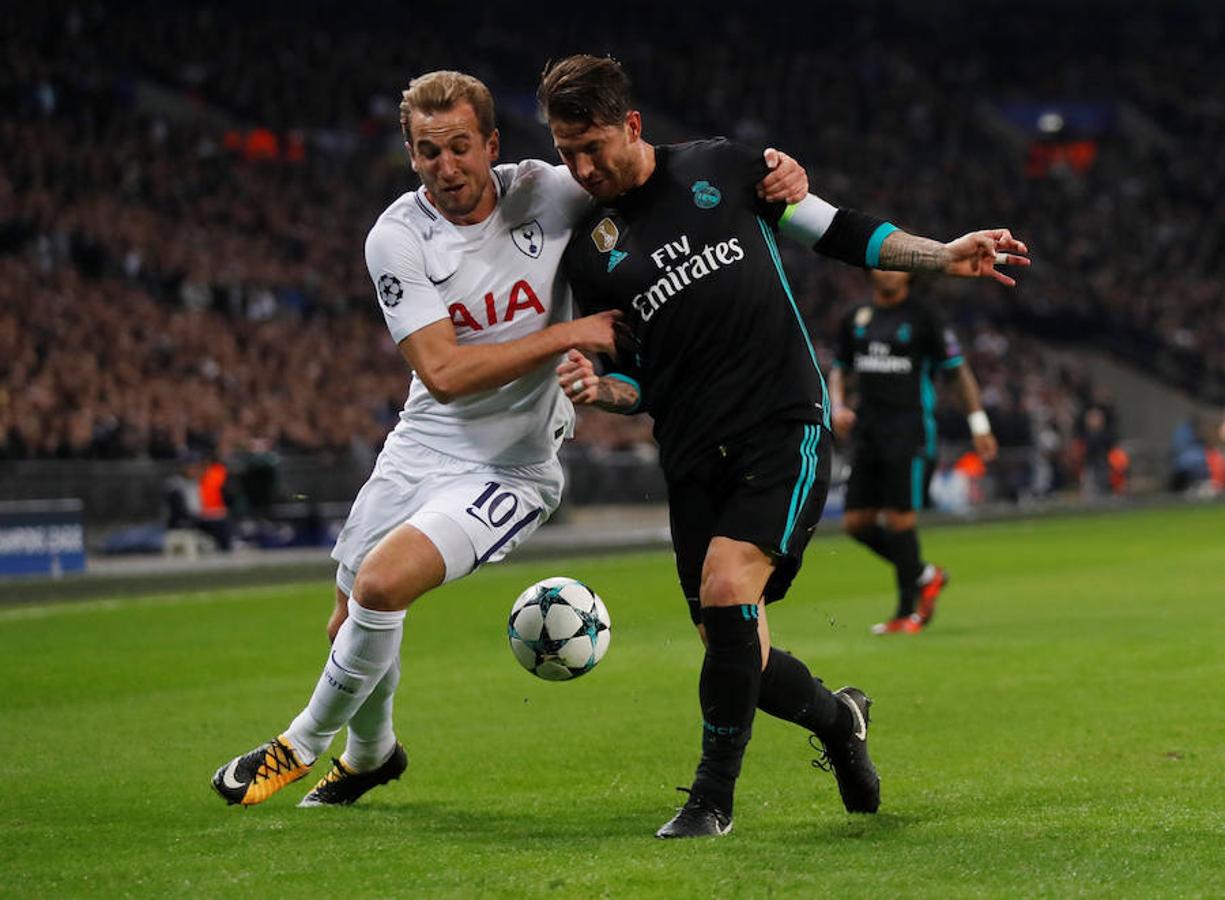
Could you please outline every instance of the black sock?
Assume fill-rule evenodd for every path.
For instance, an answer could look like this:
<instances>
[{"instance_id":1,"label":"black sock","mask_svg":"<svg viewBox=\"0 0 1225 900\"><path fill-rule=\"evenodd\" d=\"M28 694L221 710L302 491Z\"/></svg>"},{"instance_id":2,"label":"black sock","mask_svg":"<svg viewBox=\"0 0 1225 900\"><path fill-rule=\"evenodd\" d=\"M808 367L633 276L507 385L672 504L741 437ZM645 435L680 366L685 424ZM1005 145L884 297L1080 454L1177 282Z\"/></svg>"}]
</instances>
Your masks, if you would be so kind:
<instances>
[{"instance_id":1,"label":"black sock","mask_svg":"<svg viewBox=\"0 0 1225 900\"><path fill-rule=\"evenodd\" d=\"M918 592L917 581L923 570L917 532L913 528L893 532L891 536L893 542L895 557L895 567L899 601L897 617L905 617L914 613Z\"/></svg>"},{"instance_id":2,"label":"black sock","mask_svg":"<svg viewBox=\"0 0 1225 900\"><path fill-rule=\"evenodd\" d=\"M850 710L827 689L819 678L815 678L803 662L785 651L772 647L763 673L757 708L770 715L798 725L822 737L843 732L850 724Z\"/></svg>"},{"instance_id":3,"label":"black sock","mask_svg":"<svg viewBox=\"0 0 1225 900\"><path fill-rule=\"evenodd\" d=\"M703 718L702 756L693 785L693 793L711 802L726 813L731 815L734 787L751 732L752 720L758 701L762 675L756 604L728 607L702 607L702 616L708 644L700 679L699 692Z\"/></svg>"},{"instance_id":4,"label":"black sock","mask_svg":"<svg viewBox=\"0 0 1225 900\"><path fill-rule=\"evenodd\" d=\"M888 562L894 563L894 548L891 534L877 523L873 522L865 528L848 532L849 536L863 545Z\"/></svg>"}]
</instances>

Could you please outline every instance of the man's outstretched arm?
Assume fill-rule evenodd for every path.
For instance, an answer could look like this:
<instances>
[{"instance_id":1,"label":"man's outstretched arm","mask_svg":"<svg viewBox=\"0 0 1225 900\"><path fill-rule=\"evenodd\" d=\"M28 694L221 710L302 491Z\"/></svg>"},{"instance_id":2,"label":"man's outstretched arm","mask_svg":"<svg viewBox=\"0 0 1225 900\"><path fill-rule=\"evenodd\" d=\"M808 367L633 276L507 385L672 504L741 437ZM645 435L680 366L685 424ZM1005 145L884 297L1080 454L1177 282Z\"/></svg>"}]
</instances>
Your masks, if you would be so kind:
<instances>
[{"instance_id":1,"label":"man's outstretched arm","mask_svg":"<svg viewBox=\"0 0 1225 900\"><path fill-rule=\"evenodd\" d=\"M880 246L877 268L904 271L927 271L959 277L990 277L1008 286L1015 286L1015 280L997 269L999 265L1029 266L1028 249L1024 243L1014 238L1006 227L971 232L953 241L945 243L895 230L886 236Z\"/></svg>"},{"instance_id":2,"label":"man's outstretched arm","mask_svg":"<svg viewBox=\"0 0 1225 900\"><path fill-rule=\"evenodd\" d=\"M798 203L788 205L778 224L780 234L807 245L818 252L864 268L930 272L960 277L990 277L1008 286L1014 286L1016 281L995 268L1002 265L1029 266L1027 246L1003 228L976 231L946 243L906 233L890 223L849 208L837 208L811 193Z\"/></svg>"}]
</instances>

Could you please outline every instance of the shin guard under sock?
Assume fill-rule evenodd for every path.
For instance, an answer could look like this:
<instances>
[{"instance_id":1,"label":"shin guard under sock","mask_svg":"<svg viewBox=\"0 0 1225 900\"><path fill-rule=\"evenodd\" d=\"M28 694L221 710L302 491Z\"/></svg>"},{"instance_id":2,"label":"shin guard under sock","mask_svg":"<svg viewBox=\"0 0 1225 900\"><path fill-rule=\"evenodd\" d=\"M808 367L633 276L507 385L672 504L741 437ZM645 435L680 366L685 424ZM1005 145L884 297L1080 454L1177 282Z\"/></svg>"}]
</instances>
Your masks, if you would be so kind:
<instances>
[{"instance_id":1,"label":"shin guard under sock","mask_svg":"<svg viewBox=\"0 0 1225 900\"><path fill-rule=\"evenodd\" d=\"M392 719L394 694L400 680L401 667L398 655L381 680L349 721L347 743L342 759L353 771L362 772L373 770L385 762L394 750L396 743Z\"/></svg>"},{"instance_id":2,"label":"shin guard under sock","mask_svg":"<svg viewBox=\"0 0 1225 900\"><path fill-rule=\"evenodd\" d=\"M917 533L913 528L892 532L895 560L895 567L899 601L897 617L905 617L914 613L918 592L917 582L923 570Z\"/></svg>"},{"instance_id":3,"label":"shin guard under sock","mask_svg":"<svg viewBox=\"0 0 1225 900\"><path fill-rule=\"evenodd\" d=\"M703 718L702 756L693 785L693 792L713 803L730 816L732 809L734 786L740 771L744 752L751 734L752 719L758 703L762 674L756 603L727 607L703 607L702 614L708 645L700 679L699 692Z\"/></svg>"},{"instance_id":4,"label":"shin guard under sock","mask_svg":"<svg viewBox=\"0 0 1225 900\"><path fill-rule=\"evenodd\" d=\"M404 611L387 612L365 609L352 597L348 603L349 615L336 636L323 671L307 706L293 721L285 733L302 761L309 764L326 750L335 734L352 718L384 676L399 653L403 631Z\"/></svg>"}]
</instances>

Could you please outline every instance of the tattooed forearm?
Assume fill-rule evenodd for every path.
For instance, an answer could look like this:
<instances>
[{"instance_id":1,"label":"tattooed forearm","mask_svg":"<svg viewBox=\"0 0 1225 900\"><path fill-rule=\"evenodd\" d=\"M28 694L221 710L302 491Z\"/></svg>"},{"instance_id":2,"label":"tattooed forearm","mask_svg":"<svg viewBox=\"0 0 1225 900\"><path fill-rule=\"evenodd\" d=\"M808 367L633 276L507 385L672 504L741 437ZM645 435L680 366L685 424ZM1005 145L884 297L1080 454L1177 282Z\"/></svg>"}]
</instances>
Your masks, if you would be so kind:
<instances>
[{"instance_id":1,"label":"tattooed forearm","mask_svg":"<svg viewBox=\"0 0 1225 900\"><path fill-rule=\"evenodd\" d=\"M950 263L949 253L942 243L926 238L911 235L899 230L892 233L886 238L881 246L879 258L879 268L891 270L943 272Z\"/></svg>"},{"instance_id":2,"label":"tattooed forearm","mask_svg":"<svg viewBox=\"0 0 1225 900\"><path fill-rule=\"evenodd\" d=\"M639 391L631 384L620 379L610 378L601 378L597 386L597 393L594 405L607 411L621 413L628 413L638 405L640 398Z\"/></svg>"}]
</instances>

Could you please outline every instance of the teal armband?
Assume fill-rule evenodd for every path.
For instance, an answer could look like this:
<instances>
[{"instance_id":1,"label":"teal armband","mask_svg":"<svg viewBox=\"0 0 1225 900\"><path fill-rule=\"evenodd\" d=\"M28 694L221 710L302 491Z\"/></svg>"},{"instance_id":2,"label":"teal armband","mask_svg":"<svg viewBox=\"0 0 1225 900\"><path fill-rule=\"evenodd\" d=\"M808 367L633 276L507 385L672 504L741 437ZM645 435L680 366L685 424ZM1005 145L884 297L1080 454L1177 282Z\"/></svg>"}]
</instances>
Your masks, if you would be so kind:
<instances>
[{"instance_id":1,"label":"teal armband","mask_svg":"<svg viewBox=\"0 0 1225 900\"><path fill-rule=\"evenodd\" d=\"M627 375L620 373L611 373L603 376L609 378L624 382L634 387L638 394L638 399L632 408L618 411L624 414L629 415L634 413L641 407L643 395L642 389L640 383L635 379Z\"/></svg>"},{"instance_id":2,"label":"teal armband","mask_svg":"<svg viewBox=\"0 0 1225 900\"><path fill-rule=\"evenodd\" d=\"M879 267L880 251L884 241L889 235L898 230L897 226L885 221L877 227L869 239L865 255L865 267L874 269Z\"/></svg>"}]
</instances>

